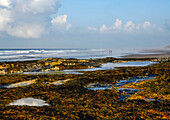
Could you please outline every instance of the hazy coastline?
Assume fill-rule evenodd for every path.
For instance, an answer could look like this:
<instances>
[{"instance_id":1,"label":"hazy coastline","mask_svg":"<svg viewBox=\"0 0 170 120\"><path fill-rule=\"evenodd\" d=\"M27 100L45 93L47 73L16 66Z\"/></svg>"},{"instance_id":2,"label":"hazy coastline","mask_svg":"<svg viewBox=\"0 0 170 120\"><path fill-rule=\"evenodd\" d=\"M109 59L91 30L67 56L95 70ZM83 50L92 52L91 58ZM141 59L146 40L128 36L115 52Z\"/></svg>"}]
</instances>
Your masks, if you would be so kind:
<instances>
[{"instance_id":1,"label":"hazy coastline","mask_svg":"<svg viewBox=\"0 0 170 120\"><path fill-rule=\"evenodd\" d=\"M0 62L6 62L23 61L38 60L48 58L69 58L84 59L88 59L92 58L93 59L109 57L122 58L159 58L170 57L170 50L168 49L145 49L104 49L0 49Z\"/></svg>"}]
</instances>

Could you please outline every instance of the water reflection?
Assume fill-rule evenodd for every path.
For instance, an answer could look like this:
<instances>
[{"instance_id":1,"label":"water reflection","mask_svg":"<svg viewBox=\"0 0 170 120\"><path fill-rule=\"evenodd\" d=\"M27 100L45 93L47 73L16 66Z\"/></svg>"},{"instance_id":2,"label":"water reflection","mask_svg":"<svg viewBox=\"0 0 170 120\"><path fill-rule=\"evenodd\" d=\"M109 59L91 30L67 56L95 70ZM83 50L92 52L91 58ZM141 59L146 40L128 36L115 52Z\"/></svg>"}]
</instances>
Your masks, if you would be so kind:
<instances>
[{"instance_id":1,"label":"water reflection","mask_svg":"<svg viewBox=\"0 0 170 120\"><path fill-rule=\"evenodd\" d=\"M42 74L84 74L79 72L73 71L47 71L45 72L25 72L22 74L28 75L29 74L33 74L37 75Z\"/></svg>"},{"instance_id":2,"label":"water reflection","mask_svg":"<svg viewBox=\"0 0 170 120\"><path fill-rule=\"evenodd\" d=\"M101 67L92 68L86 69L78 69L64 70L66 72L74 72L89 71L104 70L108 70L115 69L115 67L135 67L146 66L154 64L158 63L157 62L147 61L128 61L130 62L120 63L112 63L108 62L110 63L101 64Z\"/></svg>"},{"instance_id":3,"label":"water reflection","mask_svg":"<svg viewBox=\"0 0 170 120\"><path fill-rule=\"evenodd\" d=\"M144 81L150 79L154 79L154 76L149 76L151 77L134 77L127 80L123 80L119 81L115 84L114 85L110 84L99 84L98 82L90 84L86 86L87 89L96 91L97 90L102 90L111 89L113 87L121 87L126 84L131 83L137 83L141 81ZM139 91L143 91L139 89L127 88L116 88L119 90L118 94L120 94L120 97L118 100L124 100L134 94ZM127 94L129 95L121 95L121 94L125 92Z\"/></svg>"},{"instance_id":4,"label":"water reflection","mask_svg":"<svg viewBox=\"0 0 170 120\"><path fill-rule=\"evenodd\" d=\"M23 98L18 100L17 100L9 104L10 105L22 106L26 105L27 106L39 106L40 107L45 106L49 106L49 104L47 103L45 103L45 101L40 99L30 98Z\"/></svg>"},{"instance_id":5,"label":"water reflection","mask_svg":"<svg viewBox=\"0 0 170 120\"><path fill-rule=\"evenodd\" d=\"M90 71L103 70L108 70L115 69L115 67L135 67L146 66L154 64L158 63L157 62L147 61L128 61L130 62L120 63L107 63L101 64L101 67L92 68L84 69L74 69L64 70L52 71L48 71L40 72L42 71L32 72L25 72L22 74L84 74L80 72L86 71Z\"/></svg>"},{"instance_id":6,"label":"water reflection","mask_svg":"<svg viewBox=\"0 0 170 120\"><path fill-rule=\"evenodd\" d=\"M37 79L33 79L35 80L32 80L21 82L11 84L7 85L4 85L0 86L0 88L13 88L18 87L27 86L32 84L36 82Z\"/></svg>"}]
</instances>

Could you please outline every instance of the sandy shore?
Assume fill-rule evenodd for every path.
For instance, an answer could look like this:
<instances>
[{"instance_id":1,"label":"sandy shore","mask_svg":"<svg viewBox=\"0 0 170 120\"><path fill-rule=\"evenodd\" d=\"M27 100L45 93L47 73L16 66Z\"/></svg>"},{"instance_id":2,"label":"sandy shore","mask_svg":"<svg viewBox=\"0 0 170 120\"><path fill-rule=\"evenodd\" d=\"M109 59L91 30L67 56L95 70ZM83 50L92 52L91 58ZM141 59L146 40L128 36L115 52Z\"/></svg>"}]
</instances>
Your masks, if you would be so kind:
<instances>
[{"instance_id":1,"label":"sandy shore","mask_svg":"<svg viewBox=\"0 0 170 120\"><path fill-rule=\"evenodd\" d=\"M157 50L149 50L151 51L146 51L142 53L136 54L131 54L123 56L120 57L127 58L163 58L170 57L170 49L169 51Z\"/></svg>"}]
</instances>

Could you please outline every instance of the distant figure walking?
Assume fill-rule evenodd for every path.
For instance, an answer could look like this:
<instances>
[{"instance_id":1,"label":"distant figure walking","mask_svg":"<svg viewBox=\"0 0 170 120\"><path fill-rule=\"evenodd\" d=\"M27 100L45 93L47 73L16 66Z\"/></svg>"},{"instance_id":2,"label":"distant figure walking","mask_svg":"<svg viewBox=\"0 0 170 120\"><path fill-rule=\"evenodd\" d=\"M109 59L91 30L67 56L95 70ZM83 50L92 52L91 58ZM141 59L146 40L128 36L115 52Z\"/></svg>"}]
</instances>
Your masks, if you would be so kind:
<instances>
[{"instance_id":1,"label":"distant figure walking","mask_svg":"<svg viewBox=\"0 0 170 120\"><path fill-rule=\"evenodd\" d=\"M109 50L109 54L112 54L112 50Z\"/></svg>"}]
</instances>

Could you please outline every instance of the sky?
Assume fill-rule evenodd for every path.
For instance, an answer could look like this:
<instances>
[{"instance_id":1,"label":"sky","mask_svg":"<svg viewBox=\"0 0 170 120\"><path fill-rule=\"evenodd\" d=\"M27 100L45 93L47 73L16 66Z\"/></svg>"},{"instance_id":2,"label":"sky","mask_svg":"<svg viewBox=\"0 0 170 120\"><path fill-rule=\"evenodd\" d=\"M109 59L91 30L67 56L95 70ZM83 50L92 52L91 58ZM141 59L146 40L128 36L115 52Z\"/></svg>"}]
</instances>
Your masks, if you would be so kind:
<instances>
[{"instance_id":1,"label":"sky","mask_svg":"<svg viewBox=\"0 0 170 120\"><path fill-rule=\"evenodd\" d=\"M114 49L135 48L161 48L170 45L170 0L0 0L0 48L110 48Z\"/></svg>"}]
</instances>

